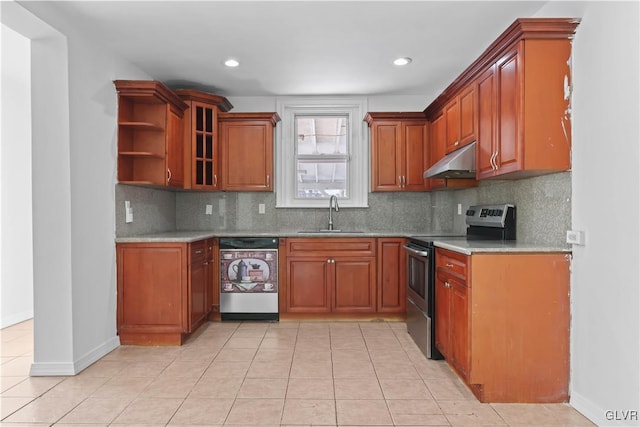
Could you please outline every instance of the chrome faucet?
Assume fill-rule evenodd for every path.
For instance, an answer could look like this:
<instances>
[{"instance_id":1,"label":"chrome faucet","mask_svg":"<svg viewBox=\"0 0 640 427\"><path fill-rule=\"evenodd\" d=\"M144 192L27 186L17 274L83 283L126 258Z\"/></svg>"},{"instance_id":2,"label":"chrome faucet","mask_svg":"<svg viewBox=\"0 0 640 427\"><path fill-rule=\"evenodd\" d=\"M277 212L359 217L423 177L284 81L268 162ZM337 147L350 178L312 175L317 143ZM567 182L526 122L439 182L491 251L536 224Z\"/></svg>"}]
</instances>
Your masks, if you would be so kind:
<instances>
[{"instance_id":1,"label":"chrome faucet","mask_svg":"<svg viewBox=\"0 0 640 427\"><path fill-rule=\"evenodd\" d=\"M339 211L339 207L337 197L338 196L332 195L329 200L329 215L328 230L334 230L333 220L332 213L333 208L335 208L336 213L337 212Z\"/></svg>"}]
</instances>

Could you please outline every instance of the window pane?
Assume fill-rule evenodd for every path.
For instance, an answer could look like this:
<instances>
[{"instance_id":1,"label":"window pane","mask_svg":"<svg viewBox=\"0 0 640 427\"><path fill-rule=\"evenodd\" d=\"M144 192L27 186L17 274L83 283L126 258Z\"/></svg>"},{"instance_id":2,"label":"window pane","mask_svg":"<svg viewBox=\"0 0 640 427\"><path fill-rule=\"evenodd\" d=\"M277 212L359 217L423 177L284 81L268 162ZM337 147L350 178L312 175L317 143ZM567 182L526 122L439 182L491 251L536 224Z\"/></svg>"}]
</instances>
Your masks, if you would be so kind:
<instances>
[{"instance_id":1,"label":"window pane","mask_svg":"<svg viewBox=\"0 0 640 427\"><path fill-rule=\"evenodd\" d=\"M301 116L297 115L295 119L296 139L296 153L304 155L325 154L348 154L347 142L348 128L347 130L348 116Z\"/></svg>"},{"instance_id":2,"label":"window pane","mask_svg":"<svg viewBox=\"0 0 640 427\"><path fill-rule=\"evenodd\" d=\"M349 198L347 180L347 160L342 161L320 162L308 161L297 161L296 198L310 199L327 198L334 195L340 198Z\"/></svg>"}]
</instances>

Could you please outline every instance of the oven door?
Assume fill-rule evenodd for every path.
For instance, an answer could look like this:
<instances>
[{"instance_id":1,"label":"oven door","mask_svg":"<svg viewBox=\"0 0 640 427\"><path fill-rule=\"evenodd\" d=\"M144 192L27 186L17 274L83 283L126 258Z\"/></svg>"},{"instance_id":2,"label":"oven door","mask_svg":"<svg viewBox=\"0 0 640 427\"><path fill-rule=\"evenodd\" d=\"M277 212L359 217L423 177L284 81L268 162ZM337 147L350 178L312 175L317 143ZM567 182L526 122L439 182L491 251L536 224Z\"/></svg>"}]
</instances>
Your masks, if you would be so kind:
<instances>
[{"instance_id":1,"label":"oven door","mask_svg":"<svg viewBox=\"0 0 640 427\"><path fill-rule=\"evenodd\" d=\"M432 311L432 307L430 307L429 286L432 281L431 272L431 266L433 259L433 248L428 248L416 245L412 243L407 243L404 247L407 253L407 294L412 303L425 313L430 315Z\"/></svg>"}]
</instances>

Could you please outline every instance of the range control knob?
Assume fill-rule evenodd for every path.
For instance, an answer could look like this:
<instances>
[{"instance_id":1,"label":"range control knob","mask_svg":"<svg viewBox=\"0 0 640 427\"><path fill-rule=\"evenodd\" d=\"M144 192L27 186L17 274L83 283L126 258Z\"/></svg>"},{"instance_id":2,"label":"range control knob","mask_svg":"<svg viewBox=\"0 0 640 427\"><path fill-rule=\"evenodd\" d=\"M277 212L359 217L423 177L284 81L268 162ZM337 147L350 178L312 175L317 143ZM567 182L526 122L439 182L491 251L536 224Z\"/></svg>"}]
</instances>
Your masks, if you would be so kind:
<instances>
[{"instance_id":1,"label":"range control knob","mask_svg":"<svg viewBox=\"0 0 640 427\"><path fill-rule=\"evenodd\" d=\"M475 211L470 209L466 211L466 216L473 216L475 215Z\"/></svg>"}]
</instances>

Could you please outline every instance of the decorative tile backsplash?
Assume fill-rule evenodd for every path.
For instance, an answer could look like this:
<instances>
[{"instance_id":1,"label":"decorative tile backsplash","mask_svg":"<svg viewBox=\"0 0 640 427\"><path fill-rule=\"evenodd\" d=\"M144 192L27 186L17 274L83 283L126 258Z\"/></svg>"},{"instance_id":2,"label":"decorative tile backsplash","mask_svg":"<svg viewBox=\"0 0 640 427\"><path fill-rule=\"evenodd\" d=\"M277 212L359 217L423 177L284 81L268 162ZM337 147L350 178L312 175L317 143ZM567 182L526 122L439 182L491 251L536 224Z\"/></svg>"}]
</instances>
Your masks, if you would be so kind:
<instances>
[{"instance_id":1,"label":"decorative tile backsplash","mask_svg":"<svg viewBox=\"0 0 640 427\"><path fill-rule=\"evenodd\" d=\"M548 175L512 181L482 181L477 188L426 193L414 192L369 193L369 208L344 208L334 213L334 225L336 229L351 231L371 231L409 233L435 232L465 234L464 212L471 205L485 203L514 203L517 208L517 230L518 240L544 244L566 246L565 235L571 224L571 172ZM326 228L328 223L328 208L316 209L279 209L275 207L275 194L260 192L207 192L169 191L124 185L116 185L116 236L125 236L179 230L207 230L260 232L314 230ZM124 221L124 200L130 200L134 210L134 222L127 225ZM258 204L265 204L265 214L258 214ZM462 215L457 214L458 203L462 205ZM207 205L211 205L211 215L206 214Z\"/></svg>"}]
</instances>

